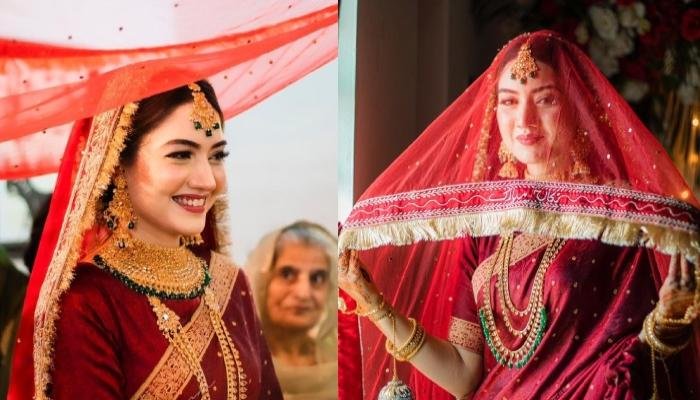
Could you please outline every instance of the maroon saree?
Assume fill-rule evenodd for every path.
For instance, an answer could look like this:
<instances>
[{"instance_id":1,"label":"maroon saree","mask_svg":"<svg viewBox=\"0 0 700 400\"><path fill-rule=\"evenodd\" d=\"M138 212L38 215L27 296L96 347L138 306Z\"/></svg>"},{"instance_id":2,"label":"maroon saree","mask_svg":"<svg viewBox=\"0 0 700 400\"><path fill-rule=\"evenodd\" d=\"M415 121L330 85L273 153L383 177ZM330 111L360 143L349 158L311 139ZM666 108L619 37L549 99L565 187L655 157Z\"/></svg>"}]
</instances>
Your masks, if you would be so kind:
<instances>
[{"instance_id":1,"label":"maroon saree","mask_svg":"<svg viewBox=\"0 0 700 400\"><path fill-rule=\"evenodd\" d=\"M146 296L135 292L107 272L91 264L79 264L73 284L62 299L62 313L57 322L54 359L53 382L50 397L54 399L197 399L201 396L197 382L183 356L173 348L158 328L155 316ZM282 397L269 353L254 308L251 292L244 274L223 256L213 252L210 268L212 278L211 287L223 312L222 317L239 354L247 380L247 399L281 399ZM199 298L188 300L163 300L164 304L178 314L194 351L198 355L206 377L212 399L226 399L226 371L219 344L203 302Z\"/></svg>"}]
</instances>

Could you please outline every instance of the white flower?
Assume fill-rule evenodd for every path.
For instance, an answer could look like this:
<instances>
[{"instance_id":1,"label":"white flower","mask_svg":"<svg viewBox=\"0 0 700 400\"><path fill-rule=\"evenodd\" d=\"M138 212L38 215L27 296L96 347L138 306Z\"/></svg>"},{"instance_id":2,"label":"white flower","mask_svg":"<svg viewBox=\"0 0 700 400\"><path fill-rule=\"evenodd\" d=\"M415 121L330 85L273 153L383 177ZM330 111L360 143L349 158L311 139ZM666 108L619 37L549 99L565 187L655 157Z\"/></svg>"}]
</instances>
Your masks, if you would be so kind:
<instances>
[{"instance_id":1,"label":"white flower","mask_svg":"<svg viewBox=\"0 0 700 400\"><path fill-rule=\"evenodd\" d=\"M636 31L638 35L642 35L650 31L651 29L651 23L646 18L642 18L639 23L639 24L636 29Z\"/></svg>"},{"instance_id":2,"label":"white flower","mask_svg":"<svg viewBox=\"0 0 700 400\"><path fill-rule=\"evenodd\" d=\"M690 105L697 101L698 101L697 88L693 86L686 83L682 83L677 90L678 95L682 103L686 105Z\"/></svg>"},{"instance_id":3,"label":"white flower","mask_svg":"<svg viewBox=\"0 0 700 400\"><path fill-rule=\"evenodd\" d=\"M634 50L634 42L632 38L625 32L621 31L619 35L612 41L608 41L607 45L607 49L608 55L615 58L619 58L629 54Z\"/></svg>"},{"instance_id":4,"label":"white flower","mask_svg":"<svg viewBox=\"0 0 700 400\"><path fill-rule=\"evenodd\" d=\"M587 28L585 23L581 22L582 23L579 23L574 32L576 37L576 39L579 44L583 44L587 43L590 38L590 36Z\"/></svg>"},{"instance_id":5,"label":"white flower","mask_svg":"<svg viewBox=\"0 0 700 400\"><path fill-rule=\"evenodd\" d=\"M645 5L639 2L637 2L628 6L623 6L619 7L619 13L618 11L620 25L626 28L638 28L644 19L645 11Z\"/></svg>"},{"instance_id":6,"label":"white flower","mask_svg":"<svg viewBox=\"0 0 700 400\"><path fill-rule=\"evenodd\" d=\"M599 36L607 40L614 40L617 35L618 27L618 21L614 11L610 9L599 7L601 6L591 6L588 11L590 17L592 21L592 24Z\"/></svg>"},{"instance_id":7,"label":"white flower","mask_svg":"<svg viewBox=\"0 0 700 400\"><path fill-rule=\"evenodd\" d=\"M649 90L649 85L645 82L640 81L636 80L628 80L624 82L621 93L624 98L630 102L634 103L638 102L643 99Z\"/></svg>"},{"instance_id":8,"label":"white flower","mask_svg":"<svg viewBox=\"0 0 700 400\"><path fill-rule=\"evenodd\" d=\"M599 38L595 37L589 42L589 53L591 58L604 74L609 77L615 74L619 71L619 64L617 59L609 55L606 44L604 41Z\"/></svg>"}]
</instances>

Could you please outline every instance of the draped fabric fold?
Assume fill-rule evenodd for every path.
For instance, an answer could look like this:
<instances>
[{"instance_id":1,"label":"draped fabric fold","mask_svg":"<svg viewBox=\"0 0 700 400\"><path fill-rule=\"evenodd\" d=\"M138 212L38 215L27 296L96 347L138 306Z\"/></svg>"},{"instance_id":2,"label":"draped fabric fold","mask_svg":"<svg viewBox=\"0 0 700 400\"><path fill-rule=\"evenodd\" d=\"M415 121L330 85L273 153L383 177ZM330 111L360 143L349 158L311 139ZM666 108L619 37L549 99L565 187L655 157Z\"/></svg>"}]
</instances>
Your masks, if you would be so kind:
<instances>
[{"instance_id":1,"label":"draped fabric fold","mask_svg":"<svg viewBox=\"0 0 700 400\"><path fill-rule=\"evenodd\" d=\"M249 108L328 62L337 57L337 25L338 11L336 2L324 0L307 2L270 0L253 5L245 1L236 3L208 0L192 5L164 4L150 11L158 23L164 26L170 21L175 32L169 35L148 30L145 22L140 39L114 41L84 38L76 48L70 32L75 28L68 25L62 36L52 30L44 37L29 36L30 41L16 33L11 37L0 38L0 179L17 179L57 171L65 147L72 122L201 78L207 78L215 87L225 118L230 118ZM92 22L130 28L129 19L117 21L115 16L100 15ZM214 28L206 28L207 20L215 21ZM106 37L119 36L122 31L116 30ZM138 1L123 5L138 8Z\"/></svg>"}]
</instances>

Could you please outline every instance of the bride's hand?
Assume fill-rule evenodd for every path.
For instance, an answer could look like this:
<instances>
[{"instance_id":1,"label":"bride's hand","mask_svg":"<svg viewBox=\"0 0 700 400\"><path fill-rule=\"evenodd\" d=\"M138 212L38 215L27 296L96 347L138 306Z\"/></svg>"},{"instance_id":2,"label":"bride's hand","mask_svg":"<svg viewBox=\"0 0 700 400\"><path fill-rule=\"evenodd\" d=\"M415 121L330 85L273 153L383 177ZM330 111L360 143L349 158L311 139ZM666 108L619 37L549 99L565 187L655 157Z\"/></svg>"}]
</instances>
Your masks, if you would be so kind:
<instances>
[{"instance_id":1,"label":"bride's hand","mask_svg":"<svg viewBox=\"0 0 700 400\"><path fill-rule=\"evenodd\" d=\"M659 291L659 296L658 313L660 317L671 319L680 319L684 317L689 307L693 306L695 292L697 283L693 264L689 263L683 255L673 255L671 259L668 275ZM691 311L690 319L696 319L700 311L696 305Z\"/></svg>"},{"instance_id":2,"label":"bride's hand","mask_svg":"<svg viewBox=\"0 0 700 400\"><path fill-rule=\"evenodd\" d=\"M338 270L339 274L338 279L339 287L342 289L356 301L358 307L366 311L375 307L381 302L381 295L375 285L371 282L371 278L367 272L363 267L356 250L345 250L339 257Z\"/></svg>"}]
</instances>

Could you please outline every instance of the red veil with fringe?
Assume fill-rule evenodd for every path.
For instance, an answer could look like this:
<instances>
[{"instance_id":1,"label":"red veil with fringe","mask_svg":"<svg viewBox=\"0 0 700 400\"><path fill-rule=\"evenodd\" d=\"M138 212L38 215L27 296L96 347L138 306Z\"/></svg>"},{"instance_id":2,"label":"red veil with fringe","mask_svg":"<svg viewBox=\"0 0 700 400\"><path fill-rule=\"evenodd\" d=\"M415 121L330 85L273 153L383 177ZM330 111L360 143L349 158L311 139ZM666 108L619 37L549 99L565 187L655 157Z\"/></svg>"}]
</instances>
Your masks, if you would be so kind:
<instances>
[{"instance_id":1,"label":"red veil with fringe","mask_svg":"<svg viewBox=\"0 0 700 400\"><path fill-rule=\"evenodd\" d=\"M357 249L384 298L402 314L416 318L429 333L483 355L484 376L473 398L642 398L651 392L649 350L638 338L644 317L654 306L672 254L681 253L697 266L700 249L700 205L660 144L582 50L552 32L542 31L513 38L498 54L489 68L403 152L358 200L340 234L340 249ZM569 166L564 174L531 180L517 159L504 174L505 159L498 154L502 139L497 123L499 78L527 42L535 59L553 69L558 99L564 105L547 162ZM511 368L498 364L485 342L478 314L489 284L495 294L495 278L486 274L505 235L514 235L509 268L509 294L520 308L526 305L537 266L551 238L567 239L545 275L544 302L550 317L541 342L524 368ZM348 367L339 376L342 399L372 399L392 376L381 333L368 321L342 315L340 324L340 364ZM700 379L698 330L690 347L668 360L671 377L658 376L662 396L669 389L676 395L697 395ZM405 362L399 366L399 376L412 387L418 399L447 399L451 397ZM499 315L501 305L494 299L497 329L507 347L515 348L523 342L508 335Z\"/></svg>"}]
</instances>

